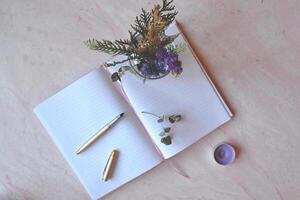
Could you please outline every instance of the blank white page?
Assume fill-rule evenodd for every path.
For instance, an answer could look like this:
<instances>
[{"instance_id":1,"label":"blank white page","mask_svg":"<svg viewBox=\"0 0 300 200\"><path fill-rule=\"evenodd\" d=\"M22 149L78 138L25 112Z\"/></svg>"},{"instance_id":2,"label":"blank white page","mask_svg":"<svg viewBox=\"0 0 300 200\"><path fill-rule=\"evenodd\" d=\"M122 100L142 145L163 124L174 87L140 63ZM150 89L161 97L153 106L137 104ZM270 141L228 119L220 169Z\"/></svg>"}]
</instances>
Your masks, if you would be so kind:
<instances>
[{"instance_id":1,"label":"blank white page","mask_svg":"<svg viewBox=\"0 0 300 200\"><path fill-rule=\"evenodd\" d=\"M183 71L179 77L174 77L170 75L158 80L149 80L144 83L133 74L129 73L125 74L122 78L122 85L127 96L142 122L160 150L166 159L180 152L224 123L231 119L231 113L221 98L201 65L194 56L191 49L187 48L184 52L179 55L179 59L182 61ZM169 114L181 114L183 118L180 122L175 124L171 131L172 140L172 144L167 146L161 143L158 135L162 130L161 125L157 123L157 119L149 115L141 114L142 110L154 113L158 115ZM167 34L173 34L181 32L174 23L166 30ZM187 43L181 34L175 41L175 43ZM118 68L110 68L112 72ZM118 60L123 59L119 56Z\"/></svg>"},{"instance_id":2,"label":"blank white page","mask_svg":"<svg viewBox=\"0 0 300 200\"><path fill-rule=\"evenodd\" d=\"M105 71L101 68L91 72L37 106L34 111L70 165L73 169L88 192L93 199L97 199L152 168L162 161L151 140L131 109L118 93L111 82ZM108 122L122 112L125 112L124 117L111 129L95 143L85 151L78 155L75 152L89 137L95 133ZM109 155L115 149L119 150L120 154L114 171L113 178L107 182L101 181L102 173Z\"/></svg>"}]
</instances>

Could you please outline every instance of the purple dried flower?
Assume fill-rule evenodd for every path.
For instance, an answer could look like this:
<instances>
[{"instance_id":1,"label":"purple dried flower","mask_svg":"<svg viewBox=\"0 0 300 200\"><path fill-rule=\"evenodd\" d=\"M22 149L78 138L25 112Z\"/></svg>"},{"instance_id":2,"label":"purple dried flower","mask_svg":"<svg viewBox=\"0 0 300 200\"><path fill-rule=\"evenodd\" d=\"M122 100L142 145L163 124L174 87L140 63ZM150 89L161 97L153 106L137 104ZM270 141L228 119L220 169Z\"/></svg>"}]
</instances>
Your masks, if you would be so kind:
<instances>
[{"instance_id":1,"label":"purple dried flower","mask_svg":"<svg viewBox=\"0 0 300 200\"><path fill-rule=\"evenodd\" d=\"M164 62L164 59L168 56L168 52L166 48L159 48L156 53L156 57L159 62Z\"/></svg>"},{"instance_id":2,"label":"purple dried flower","mask_svg":"<svg viewBox=\"0 0 300 200\"><path fill-rule=\"evenodd\" d=\"M183 69L181 66L181 62L180 61L176 61L178 62L172 63L169 65L167 66L170 68L168 68L171 73L175 75L178 75L182 73Z\"/></svg>"},{"instance_id":3,"label":"purple dried flower","mask_svg":"<svg viewBox=\"0 0 300 200\"><path fill-rule=\"evenodd\" d=\"M173 52L168 52L167 48L159 48L156 52L155 56L151 56L147 57L145 62L138 64L138 68L142 75L143 75L147 77L158 77L158 76L166 74L166 73L170 72L175 75L178 75L182 73L183 69L181 66L181 61L178 60L178 54Z\"/></svg>"},{"instance_id":4,"label":"purple dried flower","mask_svg":"<svg viewBox=\"0 0 300 200\"><path fill-rule=\"evenodd\" d=\"M166 57L164 58L164 62L168 65L172 65L172 64L177 62L178 60L178 54L171 52L172 53L168 53Z\"/></svg>"},{"instance_id":5,"label":"purple dried flower","mask_svg":"<svg viewBox=\"0 0 300 200\"><path fill-rule=\"evenodd\" d=\"M138 69L142 74L143 75L147 77L153 78L154 77L158 77L167 73L167 71L165 63L163 62L157 61L159 60L155 58L157 57L148 57L146 62L141 63L138 65Z\"/></svg>"},{"instance_id":6,"label":"purple dried flower","mask_svg":"<svg viewBox=\"0 0 300 200\"><path fill-rule=\"evenodd\" d=\"M183 68L181 66L181 61L178 60L178 54L172 52L167 54L169 55L166 57L165 57L164 61L168 67L168 69L172 74L177 75L181 74L183 70Z\"/></svg>"}]
</instances>

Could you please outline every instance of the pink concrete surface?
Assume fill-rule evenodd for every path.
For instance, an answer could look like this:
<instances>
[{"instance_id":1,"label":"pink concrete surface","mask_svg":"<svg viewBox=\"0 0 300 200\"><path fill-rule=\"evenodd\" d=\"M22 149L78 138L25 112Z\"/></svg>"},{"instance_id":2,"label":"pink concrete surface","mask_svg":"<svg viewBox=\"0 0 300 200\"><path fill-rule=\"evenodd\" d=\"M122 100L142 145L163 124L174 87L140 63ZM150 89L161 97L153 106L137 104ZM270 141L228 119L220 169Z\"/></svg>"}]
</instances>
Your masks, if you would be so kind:
<instances>
[{"instance_id":1,"label":"pink concrete surface","mask_svg":"<svg viewBox=\"0 0 300 200\"><path fill-rule=\"evenodd\" d=\"M233 120L215 131L182 153L109 195L103 199L184 200L300 200L300 85L300 0L260 0L244 1L230 0L226 1L214 0L176 0L175 4L180 12L177 18L209 74L235 114ZM89 199L88 195L31 110L34 106L91 70L97 67L109 57L89 50L81 42L90 37L113 39L126 37L128 27L141 7L152 7L152 1L120 0L94 0L82 1L60 0L44 1L0 0L0 157L0 200L30 200ZM222 142L229 142L238 148L237 160L226 168L213 163L212 149ZM186 173L189 179L179 175L172 166L174 163Z\"/></svg>"}]
</instances>

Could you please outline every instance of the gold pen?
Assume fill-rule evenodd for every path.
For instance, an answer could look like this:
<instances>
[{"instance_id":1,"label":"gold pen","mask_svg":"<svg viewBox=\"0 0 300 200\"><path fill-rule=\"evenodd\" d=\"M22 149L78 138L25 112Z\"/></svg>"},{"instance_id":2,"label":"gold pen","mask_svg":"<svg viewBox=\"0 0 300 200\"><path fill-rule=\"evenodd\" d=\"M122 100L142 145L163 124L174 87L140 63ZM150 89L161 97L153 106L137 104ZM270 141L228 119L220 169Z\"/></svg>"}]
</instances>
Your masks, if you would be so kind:
<instances>
[{"instance_id":1,"label":"gold pen","mask_svg":"<svg viewBox=\"0 0 300 200\"><path fill-rule=\"evenodd\" d=\"M109 129L122 117L123 117L124 113L122 113L120 114L113 119L113 120L108 123L95 134L86 141L76 152L76 154L79 154L87 148L93 143L102 135Z\"/></svg>"},{"instance_id":2,"label":"gold pen","mask_svg":"<svg viewBox=\"0 0 300 200\"><path fill-rule=\"evenodd\" d=\"M115 167L117 158L118 158L119 152L117 150L113 150L109 157L103 172L102 180L106 182L107 181L112 177L113 171Z\"/></svg>"}]
</instances>

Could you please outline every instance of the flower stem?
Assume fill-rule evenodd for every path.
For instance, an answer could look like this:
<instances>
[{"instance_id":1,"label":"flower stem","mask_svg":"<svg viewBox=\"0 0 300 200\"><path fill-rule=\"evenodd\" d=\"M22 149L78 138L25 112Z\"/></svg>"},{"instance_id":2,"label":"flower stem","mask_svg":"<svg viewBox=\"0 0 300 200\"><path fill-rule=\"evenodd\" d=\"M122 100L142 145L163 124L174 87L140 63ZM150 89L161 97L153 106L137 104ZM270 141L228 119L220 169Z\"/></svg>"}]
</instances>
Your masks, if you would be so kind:
<instances>
[{"instance_id":1,"label":"flower stem","mask_svg":"<svg viewBox=\"0 0 300 200\"><path fill-rule=\"evenodd\" d=\"M127 58L127 59L120 61L114 61L109 63L109 62L106 63L107 67L110 67L115 66L122 63L126 62L130 60L130 58Z\"/></svg>"},{"instance_id":2,"label":"flower stem","mask_svg":"<svg viewBox=\"0 0 300 200\"><path fill-rule=\"evenodd\" d=\"M161 117L155 114L150 112L142 111L142 113L147 114L154 116L158 118L162 118Z\"/></svg>"}]
</instances>

